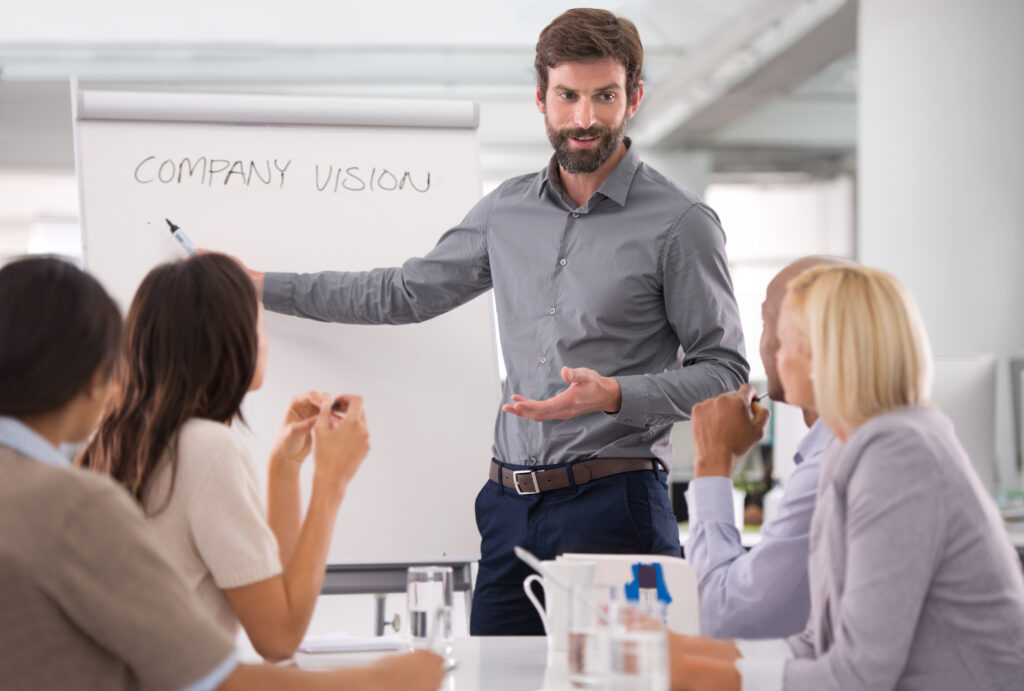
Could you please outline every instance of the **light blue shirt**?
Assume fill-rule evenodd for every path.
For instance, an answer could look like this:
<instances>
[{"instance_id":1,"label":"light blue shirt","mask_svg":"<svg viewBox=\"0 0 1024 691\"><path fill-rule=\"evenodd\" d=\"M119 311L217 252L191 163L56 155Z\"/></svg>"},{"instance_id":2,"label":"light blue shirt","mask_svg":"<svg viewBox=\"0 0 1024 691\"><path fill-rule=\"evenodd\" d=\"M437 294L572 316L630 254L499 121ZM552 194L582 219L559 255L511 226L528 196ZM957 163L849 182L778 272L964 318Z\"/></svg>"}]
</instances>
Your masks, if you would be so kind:
<instances>
[{"instance_id":1,"label":"light blue shirt","mask_svg":"<svg viewBox=\"0 0 1024 691\"><path fill-rule=\"evenodd\" d=\"M46 463L58 466L70 466L69 460L33 429L16 418L5 416L0 416L0 444L9 448L27 457Z\"/></svg>"},{"instance_id":2,"label":"light blue shirt","mask_svg":"<svg viewBox=\"0 0 1024 691\"><path fill-rule=\"evenodd\" d=\"M184 688L182 691L213 691L220 686L223 681L233 672L239 662L237 651L233 653L203 678Z\"/></svg>"},{"instance_id":3,"label":"light blue shirt","mask_svg":"<svg viewBox=\"0 0 1024 691\"><path fill-rule=\"evenodd\" d=\"M705 635L727 638L781 638L802 631L810 612L810 597L807 571L810 527L815 504L821 455L835 437L819 419L801 442L794 457L796 467L786 484L777 515L761 528L761 542L748 552L742 547L740 534L735 525L731 479L724 477L697 478L690 483L687 493L690 521L690 534L685 546L686 558L697 570L700 599L701 632Z\"/></svg>"},{"instance_id":4,"label":"light blue shirt","mask_svg":"<svg viewBox=\"0 0 1024 691\"><path fill-rule=\"evenodd\" d=\"M70 465L69 460L33 429L16 418L0 415L0 445L10 448L22 455L44 463L66 467ZM230 675L239 662L237 653L233 652L211 672L199 680L186 687L181 691L213 691Z\"/></svg>"}]
</instances>

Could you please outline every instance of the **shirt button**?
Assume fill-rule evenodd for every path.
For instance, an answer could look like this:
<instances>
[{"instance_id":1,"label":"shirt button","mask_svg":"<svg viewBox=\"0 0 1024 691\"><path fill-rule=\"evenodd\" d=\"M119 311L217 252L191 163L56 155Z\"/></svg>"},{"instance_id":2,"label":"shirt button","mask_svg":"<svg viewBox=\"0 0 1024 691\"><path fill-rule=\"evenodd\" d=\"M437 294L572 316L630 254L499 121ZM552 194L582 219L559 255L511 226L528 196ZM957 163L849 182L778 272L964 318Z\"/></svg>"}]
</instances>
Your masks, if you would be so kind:
<instances>
[{"instance_id":1,"label":"shirt button","mask_svg":"<svg viewBox=\"0 0 1024 691\"><path fill-rule=\"evenodd\" d=\"M537 460L536 457L530 457L528 460L528 465L532 466L537 464Z\"/></svg>"},{"instance_id":2,"label":"shirt button","mask_svg":"<svg viewBox=\"0 0 1024 691\"><path fill-rule=\"evenodd\" d=\"M539 360L541 364L542 364L546 363L547 359L545 356L541 356Z\"/></svg>"},{"instance_id":3,"label":"shirt button","mask_svg":"<svg viewBox=\"0 0 1024 691\"><path fill-rule=\"evenodd\" d=\"M556 314L556 311L554 307L550 307L548 311L549 315L553 315L552 316Z\"/></svg>"},{"instance_id":4,"label":"shirt button","mask_svg":"<svg viewBox=\"0 0 1024 691\"><path fill-rule=\"evenodd\" d=\"M560 259L559 263L561 266L565 266L567 264L567 260L565 258L561 258L563 259Z\"/></svg>"},{"instance_id":5,"label":"shirt button","mask_svg":"<svg viewBox=\"0 0 1024 691\"><path fill-rule=\"evenodd\" d=\"M572 214L574 218L579 218L580 215L579 212L573 212L573 214Z\"/></svg>"}]
</instances>

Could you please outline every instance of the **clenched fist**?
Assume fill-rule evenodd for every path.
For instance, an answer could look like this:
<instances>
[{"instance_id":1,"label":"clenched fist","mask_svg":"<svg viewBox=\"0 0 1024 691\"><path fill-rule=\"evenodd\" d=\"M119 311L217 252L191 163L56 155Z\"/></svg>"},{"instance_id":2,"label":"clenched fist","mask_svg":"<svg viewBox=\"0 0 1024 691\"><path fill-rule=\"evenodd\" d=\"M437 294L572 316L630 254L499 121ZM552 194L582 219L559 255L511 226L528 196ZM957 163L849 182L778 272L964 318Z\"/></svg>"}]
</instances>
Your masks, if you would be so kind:
<instances>
[{"instance_id":1,"label":"clenched fist","mask_svg":"<svg viewBox=\"0 0 1024 691\"><path fill-rule=\"evenodd\" d=\"M746 452L763 437L770 412L753 400L756 394L752 385L746 384L737 391L720 395L697 404L693 407L691 419L691 430L696 452L695 477L719 476L732 477L736 460Z\"/></svg>"}]
</instances>

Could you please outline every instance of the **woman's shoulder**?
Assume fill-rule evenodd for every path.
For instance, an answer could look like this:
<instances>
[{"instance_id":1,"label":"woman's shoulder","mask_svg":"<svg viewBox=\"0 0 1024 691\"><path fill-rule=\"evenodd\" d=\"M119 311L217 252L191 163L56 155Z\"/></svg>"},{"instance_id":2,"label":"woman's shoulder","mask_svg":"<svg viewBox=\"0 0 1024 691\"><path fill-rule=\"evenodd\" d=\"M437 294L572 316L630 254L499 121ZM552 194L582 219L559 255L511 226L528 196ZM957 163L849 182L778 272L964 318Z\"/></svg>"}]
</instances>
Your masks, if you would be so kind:
<instances>
[{"instance_id":1,"label":"woman's shoulder","mask_svg":"<svg viewBox=\"0 0 1024 691\"><path fill-rule=\"evenodd\" d=\"M185 422L178 434L177 441L180 452L195 450L208 454L215 453L222 453L247 457L248 451L244 443L237 433L226 424L209 419L199 418L192 418Z\"/></svg>"},{"instance_id":2,"label":"woman's shoulder","mask_svg":"<svg viewBox=\"0 0 1024 691\"><path fill-rule=\"evenodd\" d=\"M208 419L192 418L183 425L176 438L176 447L178 472L186 476L192 476L196 482L204 482L214 475L235 475L241 472L250 474L254 472L251 454L238 433L225 424Z\"/></svg>"},{"instance_id":3,"label":"woman's shoulder","mask_svg":"<svg viewBox=\"0 0 1024 691\"><path fill-rule=\"evenodd\" d=\"M848 448L860 448L872 445L920 445L931 440L945 437L952 433L952 424L946 416L936 408L929 405L916 405L899 408L879 414L867 421L853 432L847 442Z\"/></svg>"},{"instance_id":4,"label":"woman's shoulder","mask_svg":"<svg viewBox=\"0 0 1024 691\"><path fill-rule=\"evenodd\" d=\"M907 473L921 481L934 476L934 471L945 462L958 446L950 420L936 408L925 405L905 407L883 413L872 418L855 430L844 445L842 469L837 476L838 480L848 479L858 467L881 467L891 478Z\"/></svg>"}]
</instances>

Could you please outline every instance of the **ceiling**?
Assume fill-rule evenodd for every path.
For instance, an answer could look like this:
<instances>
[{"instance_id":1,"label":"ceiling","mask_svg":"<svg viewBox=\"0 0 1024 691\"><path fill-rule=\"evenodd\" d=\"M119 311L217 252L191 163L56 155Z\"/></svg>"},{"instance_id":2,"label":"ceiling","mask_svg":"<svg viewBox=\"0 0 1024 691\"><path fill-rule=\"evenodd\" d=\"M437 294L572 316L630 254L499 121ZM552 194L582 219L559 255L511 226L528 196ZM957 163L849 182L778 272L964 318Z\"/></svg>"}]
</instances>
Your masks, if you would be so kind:
<instances>
[{"instance_id":1,"label":"ceiling","mask_svg":"<svg viewBox=\"0 0 1024 691\"><path fill-rule=\"evenodd\" d=\"M283 12L280 4L257 0L182 0L161 8L126 0L41 0L6 15L0 27L0 169L74 169L68 79L109 88L219 90L473 99L481 105L480 141L485 174L499 177L538 167L551 154L534 103L533 47L539 30L572 3L545 1L450 0L361 3L343 1L291 0ZM645 100L629 131L641 147L667 152L709 152L713 171L797 170L826 176L851 165L856 139L856 0L640 0L594 4L635 20L645 45Z\"/></svg>"}]
</instances>

